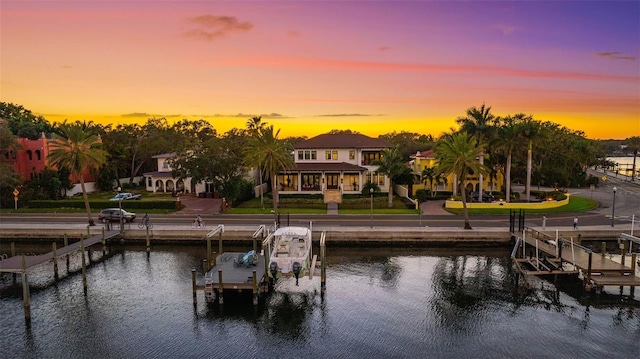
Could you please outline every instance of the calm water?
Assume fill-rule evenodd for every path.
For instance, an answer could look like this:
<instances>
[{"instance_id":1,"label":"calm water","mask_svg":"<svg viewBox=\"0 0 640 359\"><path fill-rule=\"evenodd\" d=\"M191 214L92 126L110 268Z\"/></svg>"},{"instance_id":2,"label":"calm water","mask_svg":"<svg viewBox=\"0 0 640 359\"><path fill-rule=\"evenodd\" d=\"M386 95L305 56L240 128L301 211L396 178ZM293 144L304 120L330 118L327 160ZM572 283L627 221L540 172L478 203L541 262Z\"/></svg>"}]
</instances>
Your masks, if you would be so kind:
<instances>
[{"instance_id":1,"label":"calm water","mask_svg":"<svg viewBox=\"0 0 640 359\"><path fill-rule=\"evenodd\" d=\"M226 297L225 306L206 305L202 292L198 292L198 305L192 305L191 268L201 266L204 247L155 247L148 260L143 247L114 248L109 258L88 268L88 294L83 296L81 275L66 276L66 264L60 265L62 279L55 285L52 277L53 266L44 265L29 272L32 289L32 324L25 324L19 285L14 288L11 274L2 277L0 297L0 358L404 358L640 358L640 309L633 299L611 296L607 302L590 300L568 283L562 283L560 291L546 281L534 280L535 291L516 290L508 259L509 249L478 250L378 249L362 251L342 248L328 248L327 293L321 297L319 278L301 280L298 288L289 280L281 281L276 291L256 307L252 307L250 297ZM80 261L78 256L70 259L70 271L78 270Z\"/></svg>"}]
</instances>

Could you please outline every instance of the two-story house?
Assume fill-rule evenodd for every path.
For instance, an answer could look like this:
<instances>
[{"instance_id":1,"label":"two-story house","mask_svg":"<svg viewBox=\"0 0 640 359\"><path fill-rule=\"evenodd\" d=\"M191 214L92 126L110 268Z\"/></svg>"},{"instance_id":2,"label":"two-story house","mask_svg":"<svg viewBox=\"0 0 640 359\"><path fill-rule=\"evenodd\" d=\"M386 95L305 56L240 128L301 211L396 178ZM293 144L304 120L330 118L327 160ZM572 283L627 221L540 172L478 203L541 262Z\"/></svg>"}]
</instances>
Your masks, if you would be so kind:
<instances>
[{"instance_id":1,"label":"two-story house","mask_svg":"<svg viewBox=\"0 0 640 359\"><path fill-rule=\"evenodd\" d=\"M385 175L377 172L378 166L372 165L373 161L380 159L381 151L386 148L392 148L391 144L386 141L359 134L337 133L339 134L323 134L297 143L294 147L294 157L295 167L288 171L280 173L277 177L280 193L285 194L324 194L328 191L334 191L340 193L361 193L363 184L369 182L377 184L383 192L388 192L389 180Z\"/></svg>"},{"instance_id":2,"label":"two-story house","mask_svg":"<svg viewBox=\"0 0 640 359\"><path fill-rule=\"evenodd\" d=\"M205 192L205 185L201 183L192 188L191 178L183 179L175 178L172 174L172 169L168 160L175 156L175 153L165 153L159 155L153 156L157 161L157 171L143 173L146 190L150 192L162 192L166 193L177 192L183 192L188 193L192 191L196 193Z\"/></svg>"},{"instance_id":3,"label":"two-story house","mask_svg":"<svg viewBox=\"0 0 640 359\"><path fill-rule=\"evenodd\" d=\"M422 173L425 168L434 168L438 165L435 152L431 150L419 151L415 154L410 156L409 164L416 180L413 186L413 195L419 189L423 188L427 190L442 191L449 191L453 193L458 193L458 182L453 174L446 176L440 176L433 179L433 184L429 183L429 179L422 178ZM501 191L504 180L503 175L501 171L496 171L495 176L483 176L483 191ZM479 191L479 175L470 175L466 180L466 189L467 193Z\"/></svg>"}]
</instances>

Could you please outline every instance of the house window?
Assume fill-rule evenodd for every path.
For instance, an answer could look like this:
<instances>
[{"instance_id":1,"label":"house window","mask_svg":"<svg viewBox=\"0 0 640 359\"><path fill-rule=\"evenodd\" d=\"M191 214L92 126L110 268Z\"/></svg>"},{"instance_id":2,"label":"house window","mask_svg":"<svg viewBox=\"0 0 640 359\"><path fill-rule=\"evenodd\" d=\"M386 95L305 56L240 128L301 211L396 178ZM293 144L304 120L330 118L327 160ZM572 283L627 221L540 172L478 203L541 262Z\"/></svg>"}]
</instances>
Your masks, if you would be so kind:
<instances>
[{"instance_id":1,"label":"house window","mask_svg":"<svg viewBox=\"0 0 640 359\"><path fill-rule=\"evenodd\" d=\"M355 150L350 150L349 153L349 160L355 160Z\"/></svg>"},{"instance_id":2,"label":"house window","mask_svg":"<svg viewBox=\"0 0 640 359\"><path fill-rule=\"evenodd\" d=\"M303 151L302 150L298 151L298 159L301 160L316 160L317 158L317 151L313 150L307 150Z\"/></svg>"},{"instance_id":3,"label":"house window","mask_svg":"<svg viewBox=\"0 0 640 359\"><path fill-rule=\"evenodd\" d=\"M380 160L380 152L363 152L362 155L362 165L371 165L374 161L379 160Z\"/></svg>"},{"instance_id":4,"label":"house window","mask_svg":"<svg viewBox=\"0 0 640 359\"><path fill-rule=\"evenodd\" d=\"M384 186L385 182L385 176L382 174L376 171L377 172L373 172L373 183L375 183L379 186Z\"/></svg>"},{"instance_id":5,"label":"house window","mask_svg":"<svg viewBox=\"0 0 640 359\"><path fill-rule=\"evenodd\" d=\"M36 150L35 152L37 160L39 161L43 158L41 158L41 154L40 150Z\"/></svg>"},{"instance_id":6,"label":"house window","mask_svg":"<svg viewBox=\"0 0 640 359\"><path fill-rule=\"evenodd\" d=\"M325 155L326 160L338 160L338 151L327 151L325 152L326 156Z\"/></svg>"},{"instance_id":7,"label":"house window","mask_svg":"<svg viewBox=\"0 0 640 359\"><path fill-rule=\"evenodd\" d=\"M164 161L162 166L164 170L165 169L168 169L169 167L169 165L167 161Z\"/></svg>"},{"instance_id":8,"label":"house window","mask_svg":"<svg viewBox=\"0 0 640 359\"><path fill-rule=\"evenodd\" d=\"M320 174L315 174L303 173L301 176L301 186L302 186L301 190L304 191L319 191L320 189Z\"/></svg>"},{"instance_id":9,"label":"house window","mask_svg":"<svg viewBox=\"0 0 640 359\"><path fill-rule=\"evenodd\" d=\"M28 160L30 161L34 160L33 159L32 151L31 150L27 150L27 153L26 151L28 158Z\"/></svg>"},{"instance_id":10,"label":"house window","mask_svg":"<svg viewBox=\"0 0 640 359\"><path fill-rule=\"evenodd\" d=\"M298 175L296 174L278 174L277 179L280 190L287 191L297 191L298 189Z\"/></svg>"}]
</instances>

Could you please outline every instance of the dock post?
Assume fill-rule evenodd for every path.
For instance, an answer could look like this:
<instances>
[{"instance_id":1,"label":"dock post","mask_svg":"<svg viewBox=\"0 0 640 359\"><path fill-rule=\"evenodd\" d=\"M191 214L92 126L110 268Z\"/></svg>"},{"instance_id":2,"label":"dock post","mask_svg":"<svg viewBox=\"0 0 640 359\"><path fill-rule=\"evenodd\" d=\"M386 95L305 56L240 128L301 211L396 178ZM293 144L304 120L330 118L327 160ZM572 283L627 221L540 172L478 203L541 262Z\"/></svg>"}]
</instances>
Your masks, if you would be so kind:
<instances>
[{"instance_id":1,"label":"dock post","mask_svg":"<svg viewBox=\"0 0 640 359\"><path fill-rule=\"evenodd\" d=\"M149 257L150 249L150 237L149 228L148 226L144 226L146 227L146 248L147 254Z\"/></svg>"},{"instance_id":2,"label":"dock post","mask_svg":"<svg viewBox=\"0 0 640 359\"><path fill-rule=\"evenodd\" d=\"M87 238L89 238L91 236L90 227L91 226L87 225Z\"/></svg>"},{"instance_id":3,"label":"dock post","mask_svg":"<svg viewBox=\"0 0 640 359\"><path fill-rule=\"evenodd\" d=\"M209 263L207 259L203 259L203 264L202 269L203 267L203 272L207 273L206 272L211 268L208 267L208 263Z\"/></svg>"},{"instance_id":4,"label":"dock post","mask_svg":"<svg viewBox=\"0 0 640 359\"><path fill-rule=\"evenodd\" d=\"M207 238L207 244L206 259L207 263L211 263L211 239L209 238ZM204 270L205 272L209 270L211 268L209 267L205 267Z\"/></svg>"},{"instance_id":5,"label":"dock post","mask_svg":"<svg viewBox=\"0 0 640 359\"><path fill-rule=\"evenodd\" d=\"M102 236L101 241L102 245L104 246L106 242L105 237L105 228L103 227L102 226L101 231Z\"/></svg>"},{"instance_id":6,"label":"dock post","mask_svg":"<svg viewBox=\"0 0 640 359\"><path fill-rule=\"evenodd\" d=\"M57 247L56 242L53 242L52 245L52 249L54 269L54 277L56 281L59 279L58 271L57 254Z\"/></svg>"},{"instance_id":7,"label":"dock post","mask_svg":"<svg viewBox=\"0 0 640 359\"><path fill-rule=\"evenodd\" d=\"M258 254L257 249L257 239L255 236L253 239L253 247L254 253Z\"/></svg>"},{"instance_id":8,"label":"dock post","mask_svg":"<svg viewBox=\"0 0 640 359\"><path fill-rule=\"evenodd\" d=\"M623 265L625 265L626 254L625 256L626 250L626 241L624 241L621 246L621 265L625 266Z\"/></svg>"},{"instance_id":9,"label":"dock post","mask_svg":"<svg viewBox=\"0 0 640 359\"><path fill-rule=\"evenodd\" d=\"M211 263L211 267L210 269L216 266L217 264L217 256L215 252L213 252L212 255L212 262L209 263Z\"/></svg>"},{"instance_id":10,"label":"dock post","mask_svg":"<svg viewBox=\"0 0 640 359\"><path fill-rule=\"evenodd\" d=\"M324 293L326 289L326 247L324 242L322 242L320 247L321 265L321 293ZM315 271L315 268L311 269Z\"/></svg>"},{"instance_id":11,"label":"dock post","mask_svg":"<svg viewBox=\"0 0 640 359\"><path fill-rule=\"evenodd\" d=\"M196 269L194 268L193 267L191 272L192 280L192 286L193 300L193 304L196 305L197 303L197 296L196 277Z\"/></svg>"},{"instance_id":12,"label":"dock post","mask_svg":"<svg viewBox=\"0 0 640 359\"><path fill-rule=\"evenodd\" d=\"M253 273L253 305L257 305L258 303L258 296L257 279L257 275L256 270L253 270L252 275Z\"/></svg>"},{"instance_id":13,"label":"dock post","mask_svg":"<svg viewBox=\"0 0 640 359\"><path fill-rule=\"evenodd\" d=\"M223 253L222 242L222 232L224 231L219 231L219 249L218 253L221 254Z\"/></svg>"},{"instance_id":14,"label":"dock post","mask_svg":"<svg viewBox=\"0 0 640 359\"><path fill-rule=\"evenodd\" d=\"M606 253L606 242L602 241L601 244L601 256L604 257Z\"/></svg>"},{"instance_id":15,"label":"dock post","mask_svg":"<svg viewBox=\"0 0 640 359\"><path fill-rule=\"evenodd\" d=\"M23 276L22 280L23 288L23 303L25 314L25 320L29 323L31 319L30 308L30 294L28 281L28 277L26 265L26 259L24 253L22 256L22 272Z\"/></svg>"},{"instance_id":16,"label":"dock post","mask_svg":"<svg viewBox=\"0 0 640 359\"><path fill-rule=\"evenodd\" d=\"M17 256L16 255L16 253L15 242L11 242L10 247L10 251L11 257ZM15 273L13 273L13 282L16 283L17 279L17 274Z\"/></svg>"},{"instance_id":17,"label":"dock post","mask_svg":"<svg viewBox=\"0 0 640 359\"><path fill-rule=\"evenodd\" d=\"M631 262L631 267L634 273L635 273L636 265L636 253L634 253L636 252L632 253Z\"/></svg>"},{"instance_id":18,"label":"dock post","mask_svg":"<svg viewBox=\"0 0 640 359\"><path fill-rule=\"evenodd\" d=\"M561 241L560 241L557 237L556 242L558 246L558 256L560 261L560 265L559 266L562 271L563 266L562 251L563 246L563 242Z\"/></svg>"},{"instance_id":19,"label":"dock post","mask_svg":"<svg viewBox=\"0 0 640 359\"><path fill-rule=\"evenodd\" d=\"M68 246L68 236L65 232L63 239L64 248ZM67 252L66 257L66 264L67 274L69 271L70 262L69 259L69 255Z\"/></svg>"},{"instance_id":20,"label":"dock post","mask_svg":"<svg viewBox=\"0 0 640 359\"><path fill-rule=\"evenodd\" d=\"M587 283L587 290L590 291L591 287L591 280L592 262L592 252L589 252L588 260L587 279L586 277Z\"/></svg>"},{"instance_id":21,"label":"dock post","mask_svg":"<svg viewBox=\"0 0 640 359\"><path fill-rule=\"evenodd\" d=\"M222 305L224 301L223 298L223 289L222 274L222 270L219 270L218 272L219 288L218 292L219 291L218 295L219 303L220 304Z\"/></svg>"},{"instance_id":22,"label":"dock post","mask_svg":"<svg viewBox=\"0 0 640 359\"><path fill-rule=\"evenodd\" d=\"M87 287L86 270L85 251L84 242L84 238L82 235L80 239L81 244L80 246L81 252L82 272L82 277L84 294L86 295L87 293Z\"/></svg>"}]
</instances>

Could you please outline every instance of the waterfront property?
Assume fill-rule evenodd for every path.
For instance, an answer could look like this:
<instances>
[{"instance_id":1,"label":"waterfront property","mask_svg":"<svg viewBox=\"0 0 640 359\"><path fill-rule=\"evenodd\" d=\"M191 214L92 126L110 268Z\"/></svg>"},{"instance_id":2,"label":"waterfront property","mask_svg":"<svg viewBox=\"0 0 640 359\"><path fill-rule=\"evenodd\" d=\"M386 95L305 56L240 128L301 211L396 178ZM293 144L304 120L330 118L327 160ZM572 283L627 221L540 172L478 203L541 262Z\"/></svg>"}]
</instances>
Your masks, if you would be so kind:
<instances>
[{"instance_id":1,"label":"waterfront property","mask_svg":"<svg viewBox=\"0 0 640 359\"><path fill-rule=\"evenodd\" d=\"M387 192L390 180L383 174L378 172L378 167L372 163L380 158L382 150L393 147L390 143L381 139L373 138L360 134L341 133L337 134L327 133L297 143L294 147L295 168L278 173L277 180L281 194L323 194L327 202L331 196L331 201L340 202L343 194L354 194L361 193L364 184L370 182L377 185L382 192Z\"/></svg>"}]
</instances>

